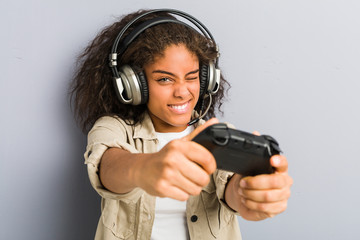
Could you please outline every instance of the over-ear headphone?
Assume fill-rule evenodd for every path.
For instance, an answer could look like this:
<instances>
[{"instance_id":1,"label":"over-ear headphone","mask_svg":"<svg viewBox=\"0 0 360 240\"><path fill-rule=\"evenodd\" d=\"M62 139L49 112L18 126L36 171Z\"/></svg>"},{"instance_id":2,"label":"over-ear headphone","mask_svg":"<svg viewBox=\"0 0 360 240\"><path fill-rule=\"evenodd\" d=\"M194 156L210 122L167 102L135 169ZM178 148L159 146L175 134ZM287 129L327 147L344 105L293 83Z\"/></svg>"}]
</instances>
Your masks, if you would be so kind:
<instances>
[{"instance_id":1,"label":"over-ear headphone","mask_svg":"<svg viewBox=\"0 0 360 240\"><path fill-rule=\"evenodd\" d=\"M143 13L132 20L120 31L115 40L109 57L110 62L109 64L113 74L113 79L116 93L120 101L125 104L137 105L147 103L149 94L146 77L144 72L135 71L130 65L124 65L117 68L117 58L123 54L134 39L147 29L159 24L166 23L175 23L184 25L196 31L195 29L186 23L170 17L157 17L143 22L136 27L120 42L127 30L135 23L149 14L160 12L164 12L185 18L198 28L203 35L211 40L216 47L217 47L216 43L210 32L202 23L192 16L186 13L177 10L169 9L156 9ZM200 98L213 95L218 91L220 84L220 70L217 68L219 53L215 60L208 63L208 64L200 66L199 72L200 84Z\"/></svg>"}]
</instances>

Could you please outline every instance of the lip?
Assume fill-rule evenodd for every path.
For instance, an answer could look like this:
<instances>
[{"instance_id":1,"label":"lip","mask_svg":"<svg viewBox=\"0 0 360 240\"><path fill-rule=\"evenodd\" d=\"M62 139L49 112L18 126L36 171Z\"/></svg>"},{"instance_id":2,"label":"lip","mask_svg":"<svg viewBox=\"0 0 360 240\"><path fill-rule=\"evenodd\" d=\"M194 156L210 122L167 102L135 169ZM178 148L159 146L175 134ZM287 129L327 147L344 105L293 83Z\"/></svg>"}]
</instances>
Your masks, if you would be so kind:
<instances>
[{"instance_id":1,"label":"lip","mask_svg":"<svg viewBox=\"0 0 360 240\"><path fill-rule=\"evenodd\" d=\"M173 112L177 114L183 114L189 111L190 105L190 101L192 100L189 100L189 101L181 103L175 104L168 104L168 108Z\"/></svg>"}]
</instances>

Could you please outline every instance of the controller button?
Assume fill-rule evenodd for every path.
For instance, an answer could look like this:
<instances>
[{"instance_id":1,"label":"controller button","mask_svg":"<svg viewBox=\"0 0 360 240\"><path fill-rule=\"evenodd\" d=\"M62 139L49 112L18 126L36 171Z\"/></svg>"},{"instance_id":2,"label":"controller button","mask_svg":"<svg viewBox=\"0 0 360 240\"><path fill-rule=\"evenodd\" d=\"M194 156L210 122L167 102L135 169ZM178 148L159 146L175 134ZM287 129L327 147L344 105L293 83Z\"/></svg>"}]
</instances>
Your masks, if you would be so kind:
<instances>
[{"instance_id":1,"label":"controller button","mask_svg":"<svg viewBox=\"0 0 360 240\"><path fill-rule=\"evenodd\" d=\"M250 139L246 139L243 144L243 145L245 149L249 149L253 147L253 143Z\"/></svg>"},{"instance_id":2,"label":"controller button","mask_svg":"<svg viewBox=\"0 0 360 240\"><path fill-rule=\"evenodd\" d=\"M217 144L222 146L227 144L228 140L227 138L223 137L215 137L214 142L217 143Z\"/></svg>"},{"instance_id":3,"label":"controller button","mask_svg":"<svg viewBox=\"0 0 360 240\"><path fill-rule=\"evenodd\" d=\"M192 222L196 222L198 219L199 218L195 215L193 215L192 217L191 215L191 220Z\"/></svg>"}]
</instances>

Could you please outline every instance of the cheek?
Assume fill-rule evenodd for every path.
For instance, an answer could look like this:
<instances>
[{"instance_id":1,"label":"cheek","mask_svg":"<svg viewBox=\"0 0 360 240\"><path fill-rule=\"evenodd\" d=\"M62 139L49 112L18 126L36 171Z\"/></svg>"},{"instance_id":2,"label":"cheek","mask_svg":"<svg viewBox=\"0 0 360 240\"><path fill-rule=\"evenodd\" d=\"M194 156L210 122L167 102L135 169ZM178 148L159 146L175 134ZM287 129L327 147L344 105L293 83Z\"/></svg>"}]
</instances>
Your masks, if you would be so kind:
<instances>
[{"instance_id":1,"label":"cheek","mask_svg":"<svg viewBox=\"0 0 360 240\"><path fill-rule=\"evenodd\" d=\"M149 93L148 106L151 105L153 106L160 105L158 104L166 101L168 95L168 91L164 88L160 88L154 84L149 84L148 87Z\"/></svg>"},{"instance_id":2,"label":"cheek","mask_svg":"<svg viewBox=\"0 0 360 240\"><path fill-rule=\"evenodd\" d=\"M189 89L194 97L197 99L199 98L200 92L200 85L199 81L195 83L190 86Z\"/></svg>"}]
</instances>

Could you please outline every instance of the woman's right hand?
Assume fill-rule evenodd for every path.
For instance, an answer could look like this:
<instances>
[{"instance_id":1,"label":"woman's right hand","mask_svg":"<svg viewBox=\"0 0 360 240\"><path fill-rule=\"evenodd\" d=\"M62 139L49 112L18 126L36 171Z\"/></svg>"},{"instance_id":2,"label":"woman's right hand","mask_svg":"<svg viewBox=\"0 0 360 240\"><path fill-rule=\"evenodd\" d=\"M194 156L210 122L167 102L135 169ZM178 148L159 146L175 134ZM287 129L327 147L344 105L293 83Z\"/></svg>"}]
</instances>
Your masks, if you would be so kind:
<instances>
[{"instance_id":1,"label":"woman's right hand","mask_svg":"<svg viewBox=\"0 0 360 240\"><path fill-rule=\"evenodd\" d=\"M167 197L183 201L187 200L190 195L196 195L200 194L202 188L208 184L210 180L210 175L216 170L216 162L212 154L205 148L199 144L191 141L196 135L207 127L218 122L218 120L214 118L197 128L191 133L182 139L174 140L165 145L158 153L146 154L146 157L137 162L133 176L135 185L141 188L151 195L162 197Z\"/></svg>"}]
</instances>

